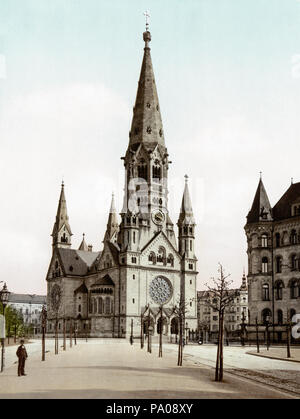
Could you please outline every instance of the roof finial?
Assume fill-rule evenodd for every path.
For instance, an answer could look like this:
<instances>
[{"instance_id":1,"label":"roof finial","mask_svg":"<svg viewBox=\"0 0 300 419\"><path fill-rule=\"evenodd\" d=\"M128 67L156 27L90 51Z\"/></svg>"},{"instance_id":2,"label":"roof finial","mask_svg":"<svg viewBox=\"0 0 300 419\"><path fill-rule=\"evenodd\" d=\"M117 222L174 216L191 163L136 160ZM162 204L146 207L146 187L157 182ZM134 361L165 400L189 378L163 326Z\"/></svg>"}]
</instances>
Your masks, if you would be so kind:
<instances>
[{"instance_id":1,"label":"roof finial","mask_svg":"<svg viewBox=\"0 0 300 419\"><path fill-rule=\"evenodd\" d=\"M183 177L185 177L185 182L187 185L188 181L188 177L189 178L187 174Z\"/></svg>"},{"instance_id":2,"label":"roof finial","mask_svg":"<svg viewBox=\"0 0 300 419\"><path fill-rule=\"evenodd\" d=\"M262 171L258 172L260 173L260 180L262 180Z\"/></svg>"},{"instance_id":3,"label":"roof finial","mask_svg":"<svg viewBox=\"0 0 300 419\"><path fill-rule=\"evenodd\" d=\"M145 48L149 48L149 45L148 45L151 40L151 35L149 31L149 23L148 18L150 18L150 14L149 11L145 11L144 14L146 18L146 30L143 34L143 39L145 43Z\"/></svg>"},{"instance_id":4,"label":"roof finial","mask_svg":"<svg viewBox=\"0 0 300 419\"><path fill-rule=\"evenodd\" d=\"M85 237L85 233L83 233L83 240Z\"/></svg>"},{"instance_id":5,"label":"roof finial","mask_svg":"<svg viewBox=\"0 0 300 419\"><path fill-rule=\"evenodd\" d=\"M148 19L150 18L150 14L148 10L147 10L142 14L144 14L146 21L146 31L150 30L149 29L149 21Z\"/></svg>"},{"instance_id":6,"label":"roof finial","mask_svg":"<svg viewBox=\"0 0 300 419\"><path fill-rule=\"evenodd\" d=\"M291 177L291 184L293 184L293 177Z\"/></svg>"},{"instance_id":7,"label":"roof finial","mask_svg":"<svg viewBox=\"0 0 300 419\"><path fill-rule=\"evenodd\" d=\"M62 180L61 187L64 188L64 179L62 175Z\"/></svg>"}]
</instances>

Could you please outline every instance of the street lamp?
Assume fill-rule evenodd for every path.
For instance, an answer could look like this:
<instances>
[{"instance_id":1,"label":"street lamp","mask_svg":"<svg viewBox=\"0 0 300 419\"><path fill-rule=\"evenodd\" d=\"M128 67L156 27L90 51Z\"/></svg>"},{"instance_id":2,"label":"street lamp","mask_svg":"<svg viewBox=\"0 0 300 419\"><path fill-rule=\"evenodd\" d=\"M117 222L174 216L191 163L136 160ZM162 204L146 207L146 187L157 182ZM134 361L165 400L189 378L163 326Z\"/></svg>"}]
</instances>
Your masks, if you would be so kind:
<instances>
[{"instance_id":1,"label":"street lamp","mask_svg":"<svg viewBox=\"0 0 300 419\"><path fill-rule=\"evenodd\" d=\"M269 338L269 331L270 319L270 315L266 315L265 320L266 326L267 342L267 350L269 350L270 343Z\"/></svg>"},{"instance_id":2,"label":"street lamp","mask_svg":"<svg viewBox=\"0 0 300 419\"><path fill-rule=\"evenodd\" d=\"M130 344L133 345L133 319L131 319L131 329L130 340Z\"/></svg>"},{"instance_id":3,"label":"street lamp","mask_svg":"<svg viewBox=\"0 0 300 419\"><path fill-rule=\"evenodd\" d=\"M188 327L188 322L186 322L185 333L186 331L185 336L185 344L189 343L188 342L188 339L187 332L189 328Z\"/></svg>"},{"instance_id":4,"label":"street lamp","mask_svg":"<svg viewBox=\"0 0 300 419\"><path fill-rule=\"evenodd\" d=\"M148 327L149 332L149 336L148 343L149 353L153 352L152 351L151 344L151 340L153 328L151 325Z\"/></svg>"},{"instance_id":5,"label":"street lamp","mask_svg":"<svg viewBox=\"0 0 300 419\"><path fill-rule=\"evenodd\" d=\"M3 336L1 336L1 371L2 373L4 369L4 365L5 343L5 309L9 299L10 292L8 291L6 283L4 283L3 287L0 294L1 301L3 308Z\"/></svg>"},{"instance_id":6,"label":"street lamp","mask_svg":"<svg viewBox=\"0 0 300 419\"><path fill-rule=\"evenodd\" d=\"M42 361L45 361L45 335L46 327L47 315L47 311L44 305L43 304L41 316L42 318Z\"/></svg>"}]
</instances>

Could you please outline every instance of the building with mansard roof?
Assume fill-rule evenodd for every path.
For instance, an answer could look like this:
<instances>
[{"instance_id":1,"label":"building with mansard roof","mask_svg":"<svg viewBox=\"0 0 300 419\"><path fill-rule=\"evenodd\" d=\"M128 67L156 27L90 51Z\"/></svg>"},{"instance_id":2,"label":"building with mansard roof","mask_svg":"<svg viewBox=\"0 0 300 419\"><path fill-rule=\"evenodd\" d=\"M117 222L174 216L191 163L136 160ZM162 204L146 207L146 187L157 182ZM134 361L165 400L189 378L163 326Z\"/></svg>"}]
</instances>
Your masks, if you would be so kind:
<instances>
[{"instance_id":1,"label":"building with mansard roof","mask_svg":"<svg viewBox=\"0 0 300 419\"><path fill-rule=\"evenodd\" d=\"M272 209L262 179L260 179L251 209L248 214L245 229L247 240L248 266L248 293L250 317L250 323L254 324L257 318L258 323L263 325L270 324L272 338L276 341L286 340L286 323L292 319L294 314L300 313L300 183L292 183L287 190ZM261 334L265 330L261 327Z\"/></svg>"},{"instance_id":2,"label":"building with mansard roof","mask_svg":"<svg viewBox=\"0 0 300 419\"><path fill-rule=\"evenodd\" d=\"M114 198L112 198L102 250L93 251L92 246L88 246L84 237L78 250L72 248L72 234L67 209L64 184L62 184L57 213L52 235L52 256L46 278L47 283L48 332L52 334L57 326L59 332L74 323L78 333L88 334L95 337L124 337L130 335L132 326L134 336L140 336L141 330L147 332L148 324L152 326L154 335L162 329L165 335L178 331L178 320L174 313L174 307L183 299L187 306L185 321L190 329L197 329L197 296L196 292L197 260L195 253L195 224L187 178L185 184L178 222L178 240L168 209L168 173L170 161L168 151L166 147L161 114L149 46L152 34L147 30L143 35L145 46L129 138L129 143L124 157L125 181L123 207L121 211L121 220L118 219Z\"/></svg>"}]
</instances>

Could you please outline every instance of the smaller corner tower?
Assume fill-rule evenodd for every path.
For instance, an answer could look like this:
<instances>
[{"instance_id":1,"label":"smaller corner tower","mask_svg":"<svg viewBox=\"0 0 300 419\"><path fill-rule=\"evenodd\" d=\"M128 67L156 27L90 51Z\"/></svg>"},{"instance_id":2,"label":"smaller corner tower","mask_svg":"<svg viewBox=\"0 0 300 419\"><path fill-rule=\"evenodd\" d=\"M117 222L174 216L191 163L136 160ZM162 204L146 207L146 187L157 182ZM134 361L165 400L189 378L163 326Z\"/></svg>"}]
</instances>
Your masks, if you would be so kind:
<instances>
[{"instance_id":1,"label":"smaller corner tower","mask_svg":"<svg viewBox=\"0 0 300 419\"><path fill-rule=\"evenodd\" d=\"M69 218L67 212L67 208L64 187L64 182L62 182L61 189L56 218L53 229L52 234L52 246L54 247L67 248L71 248L71 240L72 232L69 223Z\"/></svg>"}]
</instances>

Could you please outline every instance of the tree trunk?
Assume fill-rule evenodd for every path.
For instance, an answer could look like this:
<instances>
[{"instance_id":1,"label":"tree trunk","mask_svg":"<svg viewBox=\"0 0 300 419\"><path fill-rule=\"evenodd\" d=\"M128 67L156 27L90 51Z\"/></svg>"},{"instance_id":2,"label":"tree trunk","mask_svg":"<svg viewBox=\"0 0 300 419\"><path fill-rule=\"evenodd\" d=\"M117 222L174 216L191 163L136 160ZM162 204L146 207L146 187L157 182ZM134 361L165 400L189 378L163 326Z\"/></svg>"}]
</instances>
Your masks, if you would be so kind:
<instances>
[{"instance_id":1,"label":"tree trunk","mask_svg":"<svg viewBox=\"0 0 300 419\"><path fill-rule=\"evenodd\" d=\"M218 342L217 353L216 362L215 377L215 381L219 381L219 374L220 356L220 339L221 335L220 318L221 317L219 314L219 323L218 338Z\"/></svg>"},{"instance_id":2,"label":"tree trunk","mask_svg":"<svg viewBox=\"0 0 300 419\"><path fill-rule=\"evenodd\" d=\"M222 312L221 319L221 331L220 348L220 361L219 376L219 380L217 381L222 381L223 379L223 356L224 338L224 315Z\"/></svg>"}]
</instances>

